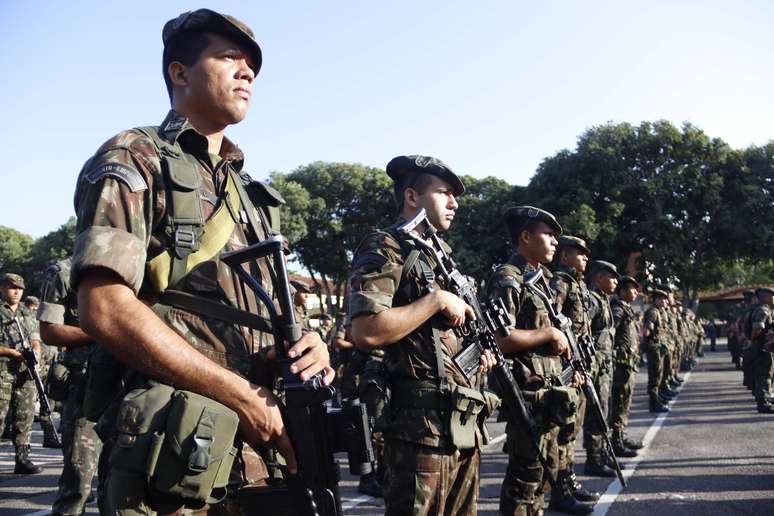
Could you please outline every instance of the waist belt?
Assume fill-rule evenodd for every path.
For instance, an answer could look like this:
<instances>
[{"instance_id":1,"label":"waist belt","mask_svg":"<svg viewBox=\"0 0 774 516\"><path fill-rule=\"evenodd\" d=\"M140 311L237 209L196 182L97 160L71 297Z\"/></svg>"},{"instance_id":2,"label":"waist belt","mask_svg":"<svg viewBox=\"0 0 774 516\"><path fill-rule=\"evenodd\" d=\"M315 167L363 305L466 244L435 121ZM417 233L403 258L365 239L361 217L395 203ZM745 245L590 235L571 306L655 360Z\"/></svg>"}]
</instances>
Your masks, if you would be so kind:
<instances>
[{"instance_id":1,"label":"waist belt","mask_svg":"<svg viewBox=\"0 0 774 516\"><path fill-rule=\"evenodd\" d=\"M185 292L167 289L157 302L185 310L201 316L213 318L221 321L246 327L268 333L273 333L271 321L264 317L231 307L227 305Z\"/></svg>"},{"instance_id":2,"label":"waist belt","mask_svg":"<svg viewBox=\"0 0 774 516\"><path fill-rule=\"evenodd\" d=\"M451 407L448 393L440 391L433 383L427 382L406 380L390 384L391 393L390 404L392 408L449 410Z\"/></svg>"}]
</instances>

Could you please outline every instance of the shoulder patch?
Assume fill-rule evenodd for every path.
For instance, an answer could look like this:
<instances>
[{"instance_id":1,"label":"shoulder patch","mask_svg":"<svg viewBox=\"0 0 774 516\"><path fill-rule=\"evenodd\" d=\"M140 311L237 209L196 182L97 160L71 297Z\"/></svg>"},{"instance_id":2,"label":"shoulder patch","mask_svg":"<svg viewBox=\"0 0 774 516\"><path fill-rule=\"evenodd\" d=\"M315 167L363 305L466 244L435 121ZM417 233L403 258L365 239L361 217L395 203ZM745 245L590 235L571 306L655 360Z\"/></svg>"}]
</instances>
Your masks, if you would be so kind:
<instances>
[{"instance_id":1,"label":"shoulder patch","mask_svg":"<svg viewBox=\"0 0 774 516\"><path fill-rule=\"evenodd\" d=\"M137 170L130 166L122 163L105 163L98 166L84 176L89 182L93 184L107 177L111 177L119 180L128 186L133 193L139 192L147 189L147 185L144 178Z\"/></svg>"}]
</instances>

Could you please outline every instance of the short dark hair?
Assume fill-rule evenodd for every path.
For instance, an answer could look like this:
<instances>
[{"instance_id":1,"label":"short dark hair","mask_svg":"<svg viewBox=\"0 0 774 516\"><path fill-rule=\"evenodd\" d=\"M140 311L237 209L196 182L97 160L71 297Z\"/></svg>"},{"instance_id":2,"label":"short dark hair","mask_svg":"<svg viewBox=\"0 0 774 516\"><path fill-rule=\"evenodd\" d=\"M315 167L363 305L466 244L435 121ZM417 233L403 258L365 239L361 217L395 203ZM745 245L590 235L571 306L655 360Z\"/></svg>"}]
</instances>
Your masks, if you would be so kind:
<instances>
[{"instance_id":1,"label":"short dark hair","mask_svg":"<svg viewBox=\"0 0 774 516\"><path fill-rule=\"evenodd\" d=\"M402 211L403 207L404 192L409 188L414 189L417 193L422 194L429 188L436 176L428 173L420 173L409 177L408 179L395 184L395 196L398 207L398 212Z\"/></svg>"},{"instance_id":2,"label":"short dark hair","mask_svg":"<svg viewBox=\"0 0 774 516\"><path fill-rule=\"evenodd\" d=\"M523 231L527 231L530 233L534 233L538 227L541 221L536 219L526 219L525 222L517 226L510 226L509 229L510 237L511 241L514 246L518 247L519 239L520 236Z\"/></svg>"},{"instance_id":3,"label":"short dark hair","mask_svg":"<svg viewBox=\"0 0 774 516\"><path fill-rule=\"evenodd\" d=\"M197 63L203 52L210 45L210 40L204 32L187 31L181 33L168 41L164 48L163 55L163 75L170 100L172 101L173 92L171 79L168 74L169 65L173 62L179 62L186 66L191 66Z\"/></svg>"}]
</instances>

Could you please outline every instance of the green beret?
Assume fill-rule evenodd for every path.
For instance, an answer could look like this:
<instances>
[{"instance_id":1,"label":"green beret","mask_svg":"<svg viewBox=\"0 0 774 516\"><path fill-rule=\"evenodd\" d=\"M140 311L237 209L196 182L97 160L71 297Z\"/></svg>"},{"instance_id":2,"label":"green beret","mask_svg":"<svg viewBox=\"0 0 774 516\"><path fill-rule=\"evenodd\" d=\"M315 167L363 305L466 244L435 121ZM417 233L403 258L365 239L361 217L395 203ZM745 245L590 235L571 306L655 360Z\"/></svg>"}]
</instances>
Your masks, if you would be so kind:
<instances>
[{"instance_id":1,"label":"green beret","mask_svg":"<svg viewBox=\"0 0 774 516\"><path fill-rule=\"evenodd\" d=\"M20 275L12 273L6 273L2 275L2 282L8 284L15 287L24 289L25 287L24 279Z\"/></svg>"},{"instance_id":2,"label":"green beret","mask_svg":"<svg viewBox=\"0 0 774 516\"><path fill-rule=\"evenodd\" d=\"M524 226L529 220L534 220L545 223L554 229L558 234L562 234L562 229L554 215L542 209L530 206L518 206L508 208L504 214L504 219L511 231L518 230Z\"/></svg>"},{"instance_id":3,"label":"green beret","mask_svg":"<svg viewBox=\"0 0 774 516\"><path fill-rule=\"evenodd\" d=\"M184 32L210 32L230 37L245 47L250 54L253 62L253 70L256 76L259 72L262 64L262 52L254 37L253 31L245 24L232 16L224 15L209 9L199 9L194 11L190 11L183 13L176 18L168 21L164 26L162 32L162 40L165 47L174 38Z\"/></svg>"},{"instance_id":4,"label":"green beret","mask_svg":"<svg viewBox=\"0 0 774 516\"><path fill-rule=\"evenodd\" d=\"M559 248L564 248L573 247L579 249L587 254L590 254L590 251L586 244L585 240L578 237L566 235L563 235L558 238L558 242Z\"/></svg>"},{"instance_id":5,"label":"green beret","mask_svg":"<svg viewBox=\"0 0 774 516\"><path fill-rule=\"evenodd\" d=\"M613 274L617 278L621 277L615 265L609 262L601 260L596 260L589 263L589 268L592 272L594 274L601 271L605 271Z\"/></svg>"},{"instance_id":6,"label":"green beret","mask_svg":"<svg viewBox=\"0 0 774 516\"><path fill-rule=\"evenodd\" d=\"M400 203L401 199L398 198L404 189L412 185L417 176L423 173L434 175L444 180L453 188L455 196L459 196L465 193L465 186L459 177L444 163L440 160L434 157L418 155L410 155L406 156L398 156L394 158L387 164L386 171L388 175L394 182L394 188L396 199Z\"/></svg>"}]
</instances>

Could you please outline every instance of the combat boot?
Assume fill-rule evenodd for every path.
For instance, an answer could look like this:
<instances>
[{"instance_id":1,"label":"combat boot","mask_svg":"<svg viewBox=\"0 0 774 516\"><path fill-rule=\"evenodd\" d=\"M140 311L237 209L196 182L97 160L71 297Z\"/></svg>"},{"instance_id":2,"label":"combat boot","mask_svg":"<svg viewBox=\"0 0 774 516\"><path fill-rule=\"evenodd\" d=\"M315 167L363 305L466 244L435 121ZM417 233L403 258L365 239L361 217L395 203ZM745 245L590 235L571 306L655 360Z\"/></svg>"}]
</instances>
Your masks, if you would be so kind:
<instances>
[{"instance_id":1,"label":"combat boot","mask_svg":"<svg viewBox=\"0 0 774 516\"><path fill-rule=\"evenodd\" d=\"M616 477L616 472L606 464L604 459L601 454L597 453L598 454L589 454L585 463L584 470L587 475L594 476L611 478Z\"/></svg>"},{"instance_id":2,"label":"combat boot","mask_svg":"<svg viewBox=\"0 0 774 516\"><path fill-rule=\"evenodd\" d=\"M669 399L674 399L678 396L679 392L669 388L666 388L661 390L659 394L664 398Z\"/></svg>"},{"instance_id":3,"label":"combat boot","mask_svg":"<svg viewBox=\"0 0 774 516\"><path fill-rule=\"evenodd\" d=\"M17 448L16 455L14 474L37 474L43 471L43 468L32 463L29 457L30 446L28 445Z\"/></svg>"},{"instance_id":4,"label":"combat boot","mask_svg":"<svg viewBox=\"0 0 774 516\"><path fill-rule=\"evenodd\" d=\"M758 403L757 409L759 413L764 413L769 414L774 413L774 406L770 403L765 402L763 403Z\"/></svg>"},{"instance_id":5,"label":"combat boot","mask_svg":"<svg viewBox=\"0 0 774 516\"><path fill-rule=\"evenodd\" d=\"M630 458L638 456L636 451L627 447L624 443L621 435L619 431L614 431L611 441L613 452L616 457Z\"/></svg>"},{"instance_id":6,"label":"combat boot","mask_svg":"<svg viewBox=\"0 0 774 516\"><path fill-rule=\"evenodd\" d=\"M559 475L563 474L567 476L567 483L574 497L581 502L591 502L593 503L598 501L601 495L597 492L588 490L578 481L573 469L561 471Z\"/></svg>"},{"instance_id":7,"label":"combat boot","mask_svg":"<svg viewBox=\"0 0 774 516\"><path fill-rule=\"evenodd\" d=\"M661 401L656 398L651 398L649 405L649 411L652 413L665 413L670 411L669 407L665 404L661 403Z\"/></svg>"},{"instance_id":8,"label":"combat boot","mask_svg":"<svg viewBox=\"0 0 774 516\"><path fill-rule=\"evenodd\" d=\"M44 435L42 447L46 448L57 449L62 449L62 446L58 439L55 437L55 433L53 425L45 418L41 423L43 429Z\"/></svg>"},{"instance_id":9,"label":"combat boot","mask_svg":"<svg viewBox=\"0 0 774 516\"><path fill-rule=\"evenodd\" d=\"M548 508L554 511L568 514L585 515L593 512L593 506L582 503L574 497L569 484L567 476L563 470L557 479L558 489L552 492Z\"/></svg>"},{"instance_id":10,"label":"combat boot","mask_svg":"<svg viewBox=\"0 0 774 516\"><path fill-rule=\"evenodd\" d=\"M374 497L379 498L383 497L383 491L382 486L377 478L376 473L372 472L365 475L361 475L358 486L358 493L365 494Z\"/></svg>"},{"instance_id":11,"label":"combat boot","mask_svg":"<svg viewBox=\"0 0 774 516\"><path fill-rule=\"evenodd\" d=\"M642 441L633 439L628 436L624 431L622 434L622 440L625 446L629 448L634 450L638 450L643 449L644 445Z\"/></svg>"}]
</instances>

